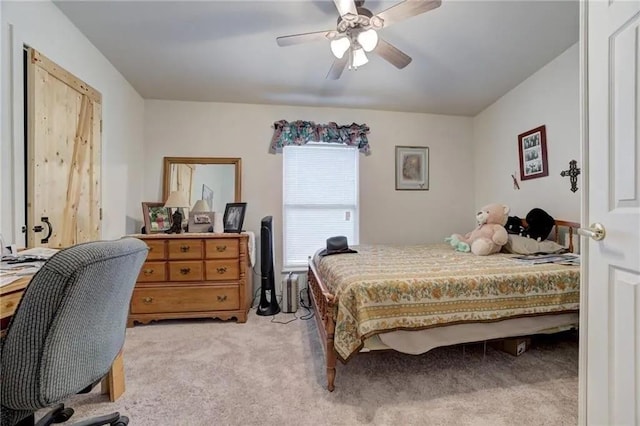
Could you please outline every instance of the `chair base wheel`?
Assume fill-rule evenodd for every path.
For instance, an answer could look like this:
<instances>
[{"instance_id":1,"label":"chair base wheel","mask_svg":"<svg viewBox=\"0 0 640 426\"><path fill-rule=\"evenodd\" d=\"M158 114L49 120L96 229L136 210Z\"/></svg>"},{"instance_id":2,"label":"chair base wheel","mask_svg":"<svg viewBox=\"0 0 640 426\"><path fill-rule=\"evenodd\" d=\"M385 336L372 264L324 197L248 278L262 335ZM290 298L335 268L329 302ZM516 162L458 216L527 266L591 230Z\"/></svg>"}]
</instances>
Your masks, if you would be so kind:
<instances>
[{"instance_id":1,"label":"chair base wheel","mask_svg":"<svg viewBox=\"0 0 640 426\"><path fill-rule=\"evenodd\" d=\"M53 414L53 418L52 423L63 423L70 419L74 413L73 409L69 407L66 407L59 411L57 411Z\"/></svg>"},{"instance_id":2,"label":"chair base wheel","mask_svg":"<svg viewBox=\"0 0 640 426\"><path fill-rule=\"evenodd\" d=\"M112 423L112 426L127 426L129 423L129 418L125 416L121 416L116 422Z\"/></svg>"}]
</instances>

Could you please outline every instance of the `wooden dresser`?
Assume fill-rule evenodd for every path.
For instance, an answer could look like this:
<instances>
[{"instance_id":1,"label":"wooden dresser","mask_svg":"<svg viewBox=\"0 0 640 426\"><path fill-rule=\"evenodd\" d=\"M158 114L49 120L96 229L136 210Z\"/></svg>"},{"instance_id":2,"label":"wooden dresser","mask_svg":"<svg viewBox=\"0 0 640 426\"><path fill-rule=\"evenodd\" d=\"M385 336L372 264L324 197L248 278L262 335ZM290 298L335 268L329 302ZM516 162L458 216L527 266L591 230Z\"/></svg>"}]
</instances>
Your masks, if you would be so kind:
<instances>
[{"instance_id":1,"label":"wooden dresser","mask_svg":"<svg viewBox=\"0 0 640 426\"><path fill-rule=\"evenodd\" d=\"M248 235L243 234L182 233L184 234L137 234L132 236L144 241L150 248L146 261L142 267L133 293L127 325L131 328L136 322L145 324L153 320L191 318L219 318L224 320L236 318L238 322L246 322L252 299L252 270L248 254Z\"/></svg>"}]
</instances>

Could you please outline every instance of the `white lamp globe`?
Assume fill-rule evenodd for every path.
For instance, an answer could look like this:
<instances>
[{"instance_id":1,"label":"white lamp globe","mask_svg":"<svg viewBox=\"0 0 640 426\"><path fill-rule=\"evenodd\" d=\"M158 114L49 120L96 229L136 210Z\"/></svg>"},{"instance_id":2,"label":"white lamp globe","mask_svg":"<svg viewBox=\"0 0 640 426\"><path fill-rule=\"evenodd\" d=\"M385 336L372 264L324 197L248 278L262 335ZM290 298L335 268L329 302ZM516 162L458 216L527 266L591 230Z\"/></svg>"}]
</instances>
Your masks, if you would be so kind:
<instances>
[{"instance_id":1,"label":"white lamp globe","mask_svg":"<svg viewBox=\"0 0 640 426\"><path fill-rule=\"evenodd\" d=\"M354 51L353 50L352 67L356 68L361 66L367 63L368 59L363 49L358 49Z\"/></svg>"},{"instance_id":2,"label":"white lamp globe","mask_svg":"<svg viewBox=\"0 0 640 426\"><path fill-rule=\"evenodd\" d=\"M369 29L358 34L357 39L358 42L366 52L371 52L377 46L378 40L378 36L376 31L372 29Z\"/></svg>"},{"instance_id":3,"label":"white lamp globe","mask_svg":"<svg viewBox=\"0 0 640 426\"><path fill-rule=\"evenodd\" d=\"M331 50L333 54L336 58L341 59L350 46L350 42L347 37L343 37L332 40L330 44Z\"/></svg>"}]
</instances>

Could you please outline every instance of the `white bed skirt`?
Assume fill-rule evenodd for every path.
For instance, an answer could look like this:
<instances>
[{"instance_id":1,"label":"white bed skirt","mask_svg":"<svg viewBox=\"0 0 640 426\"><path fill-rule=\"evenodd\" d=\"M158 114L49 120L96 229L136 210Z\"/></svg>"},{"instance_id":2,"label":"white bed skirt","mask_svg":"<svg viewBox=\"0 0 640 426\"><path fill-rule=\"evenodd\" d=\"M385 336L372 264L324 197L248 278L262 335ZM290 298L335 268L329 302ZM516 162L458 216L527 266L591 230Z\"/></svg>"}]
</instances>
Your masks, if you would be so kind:
<instances>
[{"instance_id":1,"label":"white bed skirt","mask_svg":"<svg viewBox=\"0 0 640 426\"><path fill-rule=\"evenodd\" d=\"M579 313L561 314L518 318L488 323L461 324L421 330L407 331L402 330L385 333L373 336L365 341L365 345L362 351L390 349L409 354L421 354L437 347L453 345L463 343L479 342L496 339L536 334L548 334L578 328L579 320Z\"/></svg>"}]
</instances>

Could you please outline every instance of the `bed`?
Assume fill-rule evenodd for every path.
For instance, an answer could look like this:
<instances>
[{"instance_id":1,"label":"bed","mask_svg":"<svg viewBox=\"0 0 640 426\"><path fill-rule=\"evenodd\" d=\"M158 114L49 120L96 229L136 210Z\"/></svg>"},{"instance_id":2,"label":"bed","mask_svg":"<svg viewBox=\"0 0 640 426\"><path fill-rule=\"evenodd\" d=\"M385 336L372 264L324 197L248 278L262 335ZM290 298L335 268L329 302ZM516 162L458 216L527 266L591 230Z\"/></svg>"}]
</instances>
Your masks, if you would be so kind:
<instances>
[{"instance_id":1,"label":"bed","mask_svg":"<svg viewBox=\"0 0 640 426\"><path fill-rule=\"evenodd\" d=\"M501 253L485 256L456 252L448 244L406 245L361 245L352 247L359 252L321 257L316 254L309 260L308 283L311 302L316 313L317 326L324 347L328 390L334 391L337 359L345 363L362 351L390 349L412 354L423 353L435 347L541 333L549 333L577 327L579 303L579 266L553 263L543 264L530 264L514 261L515 254ZM557 220L552 234L557 243L566 238L569 251L574 252L573 237L579 223Z\"/></svg>"}]
</instances>

